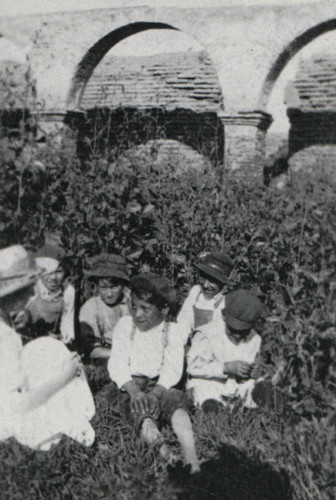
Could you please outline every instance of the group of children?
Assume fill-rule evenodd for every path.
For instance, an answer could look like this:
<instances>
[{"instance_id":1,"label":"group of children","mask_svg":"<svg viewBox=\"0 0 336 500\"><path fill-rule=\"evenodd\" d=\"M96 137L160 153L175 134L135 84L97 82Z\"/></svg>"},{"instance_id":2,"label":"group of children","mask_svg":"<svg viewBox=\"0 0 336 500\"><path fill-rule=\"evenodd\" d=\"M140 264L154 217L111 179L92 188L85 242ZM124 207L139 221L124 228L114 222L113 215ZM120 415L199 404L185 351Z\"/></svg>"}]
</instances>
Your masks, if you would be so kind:
<instances>
[{"instance_id":1,"label":"group of children","mask_svg":"<svg viewBox=\"0 0 336 500\"><path fill-rule=\"evenodd\" d=\"M86 272L93 294L80 308L78 344L83 355L92 359L106 359L111 382L110 390L106 392L112 404L117 404L122 415L148 443L158 444L163 458L171 458L170 450L164 442L160 429L163 422L171 425L181 445L185 460L193 473L199 469L191 421L188 413L186 393L191 395L194 405L206 412L215 411L240 397L245 406L253 408L256 404L254 396L262 376L259 355L261 338L254 328L263 313L263 305L255 295L245 290L228 291L234 264L230 258L222 253L209 253L202 256L195 265L199 274L199 282L189 292L174 323L167 320L176 303L176 295L167 278L150 272L129 277L125 259L119 255L103 254L92 259L91 266ZM60 343L71 345L75 338L75 289L65 279L62 250L50 245L40 250L36 258L37 265L43 269L36 282L33 296L25 307L24 312L19 312L14 319L17 329L27 337L52 336ZM182 380L186 365L186 381L182 390L175 388Z\"/></svg>"}]
</instances>

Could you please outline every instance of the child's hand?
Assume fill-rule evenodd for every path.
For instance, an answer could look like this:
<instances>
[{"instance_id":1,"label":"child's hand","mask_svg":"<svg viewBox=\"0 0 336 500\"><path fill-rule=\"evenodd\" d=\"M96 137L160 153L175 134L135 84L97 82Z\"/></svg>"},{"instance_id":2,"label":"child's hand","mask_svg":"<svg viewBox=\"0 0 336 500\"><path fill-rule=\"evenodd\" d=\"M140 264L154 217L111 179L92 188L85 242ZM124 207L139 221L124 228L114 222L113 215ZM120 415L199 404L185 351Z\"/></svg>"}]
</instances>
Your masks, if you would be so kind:
<instances>
[{"instance_id":1,"label":"child's hand","mask_svg":"<svg viewBox=\"0 0 336 500\"><path fill-rule=\"evenodd\" d=\"M252 366L250 374L250 378L257 379L261 377L262 375L262 371L261 367L258 363L254 363Z\"/></svg>"},{"instance_id":2,"label":"child's hand","mask_svg":"<svg viewBox=\"0 0 336 500\"><path fill-rule=\"evenodd\" d=\"M159 401L155 396L146 394L139 392L131 397L131 410L138 413L143 414L145 413L153 415L156 419L159 415Z\"/></svg>"},{"instance_id":3,"label":"child's hand","mask_svg":"<svg viewBox=\"0 0 336 500\"><path fill-rule=\"evenodd\" d=\"M15 316L12 320L16 331L18 331L18 332L24 328L26 324L27 319L26 312L23 310L16 314Z\"/></svg>"},{"instance_id":4,"label":"child's hand","mask_svg":"<svg viewBox=\"0 0 336 500\"><path fill-rule=\"evenodd\" d=\"M226 374L237 377L242 378L249 378L251 370L251 364L244 361L230 361L232 362L228 362L224 363L224 368L223 373Z\"/></svg>"}]
</instances>

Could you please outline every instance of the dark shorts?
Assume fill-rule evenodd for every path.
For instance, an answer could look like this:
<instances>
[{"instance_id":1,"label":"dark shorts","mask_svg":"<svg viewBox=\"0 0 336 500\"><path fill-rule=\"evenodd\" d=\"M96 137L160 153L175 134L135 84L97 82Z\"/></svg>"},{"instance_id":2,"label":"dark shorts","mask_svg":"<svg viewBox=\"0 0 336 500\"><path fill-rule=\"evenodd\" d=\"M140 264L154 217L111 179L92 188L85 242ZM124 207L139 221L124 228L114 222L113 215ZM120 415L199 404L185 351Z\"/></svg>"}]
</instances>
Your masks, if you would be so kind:
<instances>
[{"instance_id":1,"label":"dark shorts","mask_svg":"<svg viewBox=\"0 0 336 500\"><path fill-rule=\"evenodd\" d=\"M148 417L155 421L160 426L167 424L171 424L171 419L176 410L181 409L187 410L187 406L184 394L182 391L172 388L165 391L159 400L160 412L158 419L155 419L151 414L132 412L130 404L131 399L127 392L121 390L112 382L104 391L108 400L118 409L122 418L137 431L138 431L144 418ZM133 379L141 390L146 394L150 394L157 382L157 379L150 379L146 377L140 377L132 376Z\"/></svg>"}]
</instances>

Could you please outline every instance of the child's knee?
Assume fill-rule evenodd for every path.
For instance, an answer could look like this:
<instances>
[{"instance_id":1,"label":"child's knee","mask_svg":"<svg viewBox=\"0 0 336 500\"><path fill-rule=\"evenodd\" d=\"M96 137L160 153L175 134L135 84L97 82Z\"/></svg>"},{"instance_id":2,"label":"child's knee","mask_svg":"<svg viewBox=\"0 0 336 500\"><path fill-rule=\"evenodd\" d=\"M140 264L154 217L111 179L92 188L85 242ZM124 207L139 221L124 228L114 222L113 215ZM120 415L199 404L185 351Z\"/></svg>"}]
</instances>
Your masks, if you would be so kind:
<instances>
[{"instance_id":1,"label":"child's knee","mask_svg":"<svg viewBox=\"0 0 336 500\"><path fill-rule=\"evenodd\" d=\"M218 412L223 406L220 402L214 399L208 399L204 401L201 407L203 412L206 413L218 413Z\"/></svg>"},{"instance_id":2,"label":"child's knee","mask_svg":"<svg viewBox=\"0 0 336 500\"><path fill-rule=\"evenodd\" d=\"M182 391L175 389L170 389L166 391L161 399L161 411L162 419L167 422L171 423L171 420L176 411L180 409L187 411L187 406L184 394Z\"/></svg>"}]
</instances>

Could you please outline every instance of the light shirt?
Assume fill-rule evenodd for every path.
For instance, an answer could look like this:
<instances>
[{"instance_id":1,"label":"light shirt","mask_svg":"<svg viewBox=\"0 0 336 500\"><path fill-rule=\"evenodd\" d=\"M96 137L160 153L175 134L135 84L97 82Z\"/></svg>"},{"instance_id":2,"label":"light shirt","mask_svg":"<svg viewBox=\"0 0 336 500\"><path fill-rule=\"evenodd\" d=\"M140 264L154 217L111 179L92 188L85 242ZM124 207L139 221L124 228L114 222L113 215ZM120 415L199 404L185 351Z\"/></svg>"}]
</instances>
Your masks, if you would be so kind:
<instances>
[{"instance_id":1,"label":"light shirt","mask_svg":"<svg viewBox=\"0 0 336 500\"><path fill-rule=\"evenodd\" d=\"M225 324L223 319L216 319L204 326L195 334L187 357L188 363L187 371L192 377L199 376L212 377L208 379L189 378L187 388L192 390L194 399L196 404L200 405L207 399L215 399L222 402L222 396L227 397L231 397L238 396L246 400L246 406L252 407L256 405L252 403L251 392L255 384L254 378L239 382L234 378L223 375L224 367L224 363L232 361L244 361L252 364L260 350L261 338L253 329L247 338L238 344L235 344L230 340L225 331Z\"/></svg>"},{"instance_id":2,"label":"light shirt","mask_svg":"<svg viewBox=\"0 0 336 500\"><path fill-rule=\"evenodd\" d=\"M102 300L100 296L94 296L87 300L80 310L79 321L87 324L91 327L95 337L102 340L106 341L110 344L112 344L113 331L119 319L128 314L128 307L125 301L113 306L109 306Z\"/></svg>"},{"instance_id":3,"label":"light shirt","mask_svg":"<svg viewBox=\"0 0 336 500\"><path fill-rule=\"evenodd\" d=\"M95 436L94 431L89 422L95 413L94 402L83 371L80 377L75 377L53 395L45 400L41 405L26 411L22 409L21 401L29 400L31 390L39 386L42 382L56 377L63 372L64 363L68 362L72 355L62 342L49 337L44 337L28 342L23 348L20 336L0 318L0 442L14 436L20 443L34 449L47 450L53 445L60 441L63 433L85 445L92 445Z\"/></svg>"},{"instance_id":4,"label":"light shirt","mask_svg":"<svg viewBox=\"0 0 336 500\"><path fill-rule=\"evenodd\" d=\"M139 330L134 326L133 319L129 316L125 316L118 321L114 331L112 349L108 364L108 370L111 378L117 385L120 389L126 383L132 380L132 375L139 376L145 376L151 378L159 377L157 383L168 389L178 383L182 376L183 369L184 347L181 338L181 331L179 326L174 323L168 323L166 327L164 322L149 330L144 332Z\"/></svg>"},{"instance_id":5,"label":"light shirt","mask_svg":"<svg viewBox=\"0 0 336 500\"><path fill-rule=\"evenodd\" d=\"M189 336L195 328L194 319L194 306L199 309L211 311L213 312L213 316L212 320L221 319L221 311L225 306L225 296L220 292L210 299L205 297L203 293L200 285L194 285L191 289L177 317L177 322L181 327L183 331L183 340L185 344Z\"/></svg>"}]
</instances>

